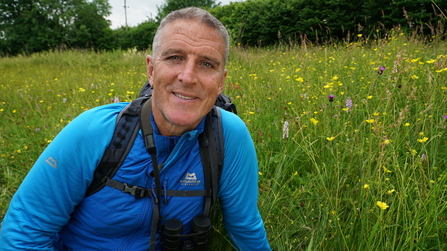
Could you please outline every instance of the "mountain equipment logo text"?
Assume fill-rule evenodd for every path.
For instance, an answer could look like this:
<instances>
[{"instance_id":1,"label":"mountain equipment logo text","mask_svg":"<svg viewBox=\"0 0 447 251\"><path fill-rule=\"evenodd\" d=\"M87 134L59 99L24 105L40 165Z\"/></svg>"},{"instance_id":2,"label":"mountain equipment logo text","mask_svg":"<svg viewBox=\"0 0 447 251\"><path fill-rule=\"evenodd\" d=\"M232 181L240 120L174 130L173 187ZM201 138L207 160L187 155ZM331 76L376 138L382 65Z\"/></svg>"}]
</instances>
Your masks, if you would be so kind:
<instances>
[{"instance_id":1,"label":"mountain equipment logo text","mask_svg":"<svg viewBox=\"0 0 447 251\"><path fill-rule=\"evenodd\" d=\"M201 181L199 179L198 181L195 173L187 173L184 179L182 180L180 180L181 185L199 185Z\"/></svg>"}]
</instances>

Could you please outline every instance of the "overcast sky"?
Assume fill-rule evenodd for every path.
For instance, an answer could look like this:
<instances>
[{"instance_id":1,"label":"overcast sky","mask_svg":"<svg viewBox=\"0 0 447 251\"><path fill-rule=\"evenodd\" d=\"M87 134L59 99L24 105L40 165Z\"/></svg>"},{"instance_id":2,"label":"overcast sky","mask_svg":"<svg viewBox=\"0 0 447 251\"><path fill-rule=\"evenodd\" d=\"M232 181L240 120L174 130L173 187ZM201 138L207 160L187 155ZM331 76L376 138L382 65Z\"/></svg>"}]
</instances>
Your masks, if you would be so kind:
<instances>
[{"instance_id":1,"label":"overcast sky","mask_svg":"<svg viewBox=\"0 0 447 251\"><path fill-rule=\"evenodd\" d=\"M109 0L109 3L112 7L112 13L107 19L111 20L112 24L111 28L114 29L126 25L126 18L124 6L124 2L126 1L127 11L127 24L132 27L137 25L145 21L149 17L155 17L157 13L157 6L160 6L166 1L162 0ZM228 4L231 2L238 2L243 0L216 0L216 2L221 2L222 6Z\"/></svg>"}]
</instances>

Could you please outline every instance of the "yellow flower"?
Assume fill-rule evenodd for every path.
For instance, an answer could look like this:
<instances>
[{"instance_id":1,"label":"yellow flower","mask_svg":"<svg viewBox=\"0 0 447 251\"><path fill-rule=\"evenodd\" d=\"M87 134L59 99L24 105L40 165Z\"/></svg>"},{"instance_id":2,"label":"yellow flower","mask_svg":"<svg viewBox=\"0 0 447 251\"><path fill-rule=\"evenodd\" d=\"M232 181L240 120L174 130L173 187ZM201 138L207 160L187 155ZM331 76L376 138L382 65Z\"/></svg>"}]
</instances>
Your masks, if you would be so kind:
<instances>
[{"instance_id":1,"label":"yellow flower","mask_svg":"<svg viewBox=\"0 0 447 251\"><path fill-rule=\"evenodd\" d=\"M382 167L384 171L385 172L390 173L393 171L391 171L384 166L382 166Z\"/></svg>"},{"instance_id":2,"label":"yellow flower","mask_svg":"<svg viewBox=\"0 0 447 251\"><path fill-rule=\"evenodd\" d=\"M418 142L422 143L426 142L429 138L427 137L425 137L421 139L417 139Z\"/></svg>"},{"instance_id":3,"label":"yellow flower","mask_svg":"<svg viewBox=\"0 0 447 251\"><path fill-rule=\"evenodd\" d=\"M371 96L366 97L369 99L372 99L374 97L370 95Z\"/></svg>"},{"instance_id":4,"label":"yellow flower","mask_svg":"<svg viewBox=\"0 0 447 251\"><path fill-rule=\"evenodd\" d=\"M391 143L391 140L387 139L382 143L386 145L387 145Z\"/></svg>"},{"instance_id":5,"label":"yellow flower","mask_svg":"<svg viewBox=\"0 0 447 251\"><path fill-rule=\"evenodd\" d=\"M373 119L369 119L367 120L366 121L366 122L371 124L375 122L375 120Z\"/></svg>"},{"instance_id":6,"label":"yellow flower","mask_svg":"<svg viewBox=\"0 0 447 251\"><path fill-rule=\"evenodd\" d=\"M405 123L403 126L407 127L410 126L410 123Z\"/></svg>"},{"instance_id":7,"label":"yellow flower","mask_svg":"<svg viewBox=\"0 0 447 251\"><path fill-rule=\"evenodd\" d=\"M310 119L311 123L314 123L312 124L317 125L318 122L320 122L313 118Z\"/></svg>"},{"instance_id":8,"label":"yellow flower","mask_svg":"<svg viewBox=\"0 0 447 251\"><path fill-rule=\"evenodd\" d=\"M330 137L326 138L328 141L331 141L335 139L335 137Z\"/></svg>"},{"instance_id":9,"label":"yellow flower","mask_svg":"<svg viewBox=\"0 0 447 251\"><path fill-rule=\"evenodd\" d=\"M373 115L375 116L379 116L381 114L378 112L374 112Z\"/></svg>"},{"instance_id":10,"label":"yellow flower","mask_svg":"<svg viewBox=\"0 0 447 251\"><path fill-rule=\"evenodd\" d=\"M384 210L388 208L389 207L386 203L381 201L377 201L376 205L377 203L377 207L378 206L382 209Z\"/></svg>"},{"instance_id":11,"label":"yellow flower","mask_svg":"<svg viewBox=\"0 0 447 251\"><path fill-rule=\"evenodd\" d=\"M365 189L367 189L371 186L368 184L364 184L363 187Z\"/></svg>"},{"instance_id":12,"label":"yellow flower","mask_svg":"<svg viewBox=\"0 0 447 251\"><path fill-rule=\"evenodd\" d=\"M293 174L294 176L298 175L298 172L296 170Z\"/></svg>"},{"instance_id":13,"label":"yellow flower","mask_svg":"<svg viewBox=\"0 0 447 251\"><path fill-rule=\"evenodd\" d=\"M396 191L394 190L396 189L391 189L393 190L388 190L387 193L390 194Z\"/></svg>"}]
</instances>

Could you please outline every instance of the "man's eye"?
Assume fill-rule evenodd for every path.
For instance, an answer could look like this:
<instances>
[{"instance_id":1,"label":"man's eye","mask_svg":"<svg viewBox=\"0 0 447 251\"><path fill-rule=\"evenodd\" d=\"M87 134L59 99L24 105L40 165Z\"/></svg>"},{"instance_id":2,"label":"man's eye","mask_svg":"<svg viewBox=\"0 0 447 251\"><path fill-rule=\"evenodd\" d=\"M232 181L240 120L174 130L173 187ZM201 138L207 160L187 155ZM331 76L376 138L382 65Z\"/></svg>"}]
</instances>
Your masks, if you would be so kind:
<instances>
[{"instance_id":1,"label":"man's eye","mask_svg":"<svg viewBox=\"0 0 447 251\"><path fill-rule=\"evenodd\" d=\"M174 60L180 60L180 57L178 56L171 56L167 59Z\"/></svg>"},{"instance_id":2,"label":"man's eye","mask_svg":"<svg viewBox=\"0 0 447 251\"><path fill-rule=\"evenodd\" d=\"M205 67L210 68L214 67L213 66L211 63L207 62L204 62L202 63Z\"/></svg>"}]
</instances>

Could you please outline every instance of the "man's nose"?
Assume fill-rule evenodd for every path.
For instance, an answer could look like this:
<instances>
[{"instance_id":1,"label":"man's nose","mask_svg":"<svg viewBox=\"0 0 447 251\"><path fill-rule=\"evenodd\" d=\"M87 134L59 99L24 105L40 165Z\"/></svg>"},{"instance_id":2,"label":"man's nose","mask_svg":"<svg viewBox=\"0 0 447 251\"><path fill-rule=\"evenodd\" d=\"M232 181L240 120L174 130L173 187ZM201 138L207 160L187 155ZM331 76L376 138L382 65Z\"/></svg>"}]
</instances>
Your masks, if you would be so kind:
<instances>
[{"instance_id":1,"label":"man's nose","mask_svg":"<svg viewBox=\"0 0 447 251\"><path fill-rule=\"evenodd\" d=\"M194 60L187 60L187 62L185 63L181 73L179 75L179 80L183 82L185 84L192 84L196 83L197 77L197 68L196 64Z\"/></svg>"}]
</instances>

